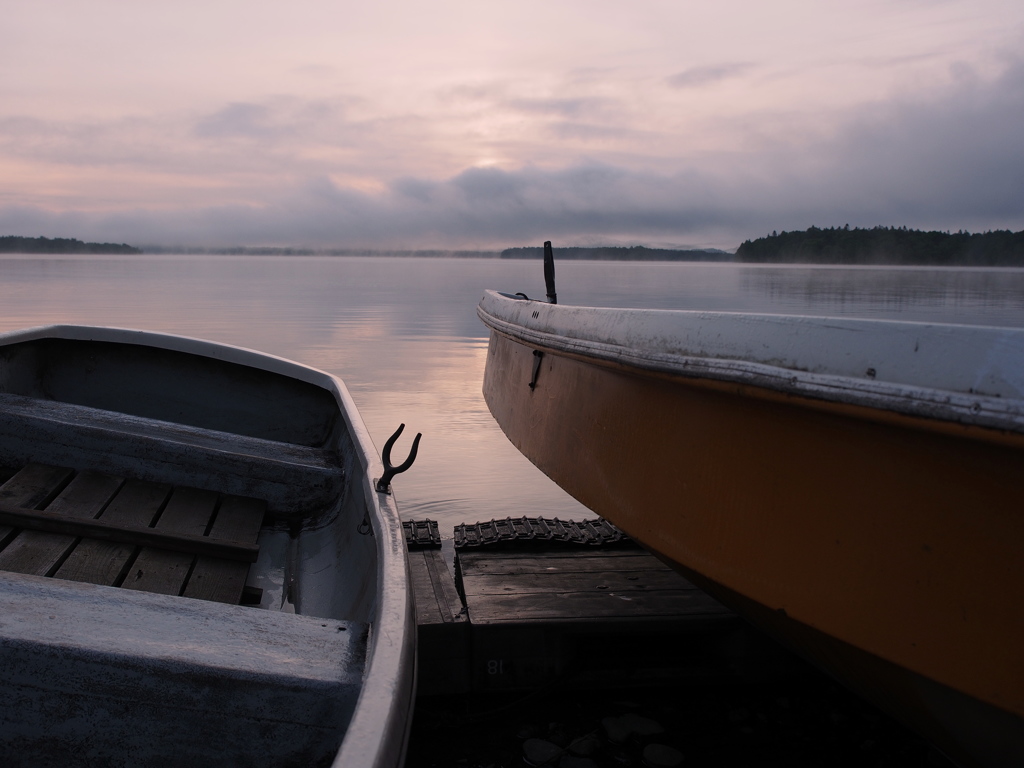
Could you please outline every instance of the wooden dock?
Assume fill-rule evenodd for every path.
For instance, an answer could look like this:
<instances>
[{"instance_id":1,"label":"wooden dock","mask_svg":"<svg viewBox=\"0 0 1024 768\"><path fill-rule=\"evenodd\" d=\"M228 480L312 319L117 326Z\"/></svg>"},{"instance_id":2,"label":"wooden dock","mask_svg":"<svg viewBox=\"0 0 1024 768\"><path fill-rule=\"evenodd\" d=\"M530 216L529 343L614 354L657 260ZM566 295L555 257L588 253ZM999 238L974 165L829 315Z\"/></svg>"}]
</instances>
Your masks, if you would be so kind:
<instances>
[{"instance_id":1,"label":"wooden dock","mask_svg":"<svg viewBox=\"0 0 1024 768\"><path fill-rule=\"evenodd\" d=\"M406 523L410 562L419 626L419 694L424 695L461 693L471 691L533 690L557 683L566 687L625 687L732 679L767 661L773 664L780 652L730 611L642 549L625 541L607 547L529 540L455 549L454 575L442 555L440 541L410 541Z\"/></svg>"}]
</instances>

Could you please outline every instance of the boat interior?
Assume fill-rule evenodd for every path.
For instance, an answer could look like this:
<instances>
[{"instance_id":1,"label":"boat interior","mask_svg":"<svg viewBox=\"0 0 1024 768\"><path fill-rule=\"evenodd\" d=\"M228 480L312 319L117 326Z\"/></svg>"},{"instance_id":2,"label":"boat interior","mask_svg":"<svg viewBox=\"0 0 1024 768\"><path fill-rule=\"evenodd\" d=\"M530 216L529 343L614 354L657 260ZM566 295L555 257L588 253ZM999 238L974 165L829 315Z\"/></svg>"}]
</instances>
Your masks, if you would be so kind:
<instances>
[{"instance_id":1,"label":"boat interior","mask_svg":"<svg viewBox=\"0 0 1024 768\"><path fill-rule=\"evenodd\" d=\"M181 351L113 342L44 338L0 346L0 572L0 660L4 659L4 752L17 745L19 763L44 762L91 745L81 759L141 764L178 754L163 765L245 756L245 764L330 764L359 696L374 602L375 555L363 489L349 436L337 397L322 386L275 371Z\"/></svg>"}]
</instances>

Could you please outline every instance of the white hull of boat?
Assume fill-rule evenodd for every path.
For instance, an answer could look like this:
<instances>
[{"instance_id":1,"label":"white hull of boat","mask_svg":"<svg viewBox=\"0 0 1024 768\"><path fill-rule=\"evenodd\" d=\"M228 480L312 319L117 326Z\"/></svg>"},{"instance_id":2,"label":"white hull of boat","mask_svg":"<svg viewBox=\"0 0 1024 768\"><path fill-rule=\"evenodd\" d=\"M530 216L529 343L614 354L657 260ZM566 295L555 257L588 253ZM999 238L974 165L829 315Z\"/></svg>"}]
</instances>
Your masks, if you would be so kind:
<instances>
[{"instance_id":1,"label":"white hull of boat","mask_svg":"<svg viewBox=\"0 0 1024 768\"><path fill-rule=\"evenodd\" d=\"M271 766L309 759L344 768L394 768L403 762L415 686L415 629L401 524L393 496L373 487L384 469L343 382L330 374L250 350L168 335L109 328L54 326L0 335L0 466L68 473L35 515L43 519L87 480L110 479L121 489L175 488L168 500L216 494L223 500L258 499L266 508L258 536L258 557L245 576L245 589L258 596L257 606L228 605L132 589L135 565L114 584L88 583L88 567L64 578L78 550L67 549L45 572L6 572L4 563L24 562L31 542L58 535L0 526L0 602L10 622L0 619L0 684L6 695L0 710L0 751L6 764L36 764L58 758L115 765L201 765L217 754L219 762ZM202 593L198 578L203 556L193 557L179 594ZM14 500L17 477L0 487L0 502ZM140 545L133 558L156 550Z\"/></svg>"}]
</instances>

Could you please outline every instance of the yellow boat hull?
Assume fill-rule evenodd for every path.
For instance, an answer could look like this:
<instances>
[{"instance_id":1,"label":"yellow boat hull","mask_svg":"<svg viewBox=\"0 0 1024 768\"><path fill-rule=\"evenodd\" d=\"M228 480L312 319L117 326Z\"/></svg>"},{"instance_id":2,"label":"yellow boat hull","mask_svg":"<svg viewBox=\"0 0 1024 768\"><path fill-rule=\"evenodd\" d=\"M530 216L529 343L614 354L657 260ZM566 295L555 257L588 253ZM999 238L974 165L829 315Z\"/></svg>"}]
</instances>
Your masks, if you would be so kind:
<instances>
[{"instance_id":1,"label":"yellow boat hull","mask_svg":"<svg viewBox=\"0 0 1024 768\"><path fill-rule=\"evenodd\" d=\"M616 524L711 593L911 725L964 765L1024 765L1024 483L1024 435L975 425L951 423L726 381L660 372L529 343L492 328L483 390L492 414L515 446L576 499Z\"/></svg>"}]
</instances>

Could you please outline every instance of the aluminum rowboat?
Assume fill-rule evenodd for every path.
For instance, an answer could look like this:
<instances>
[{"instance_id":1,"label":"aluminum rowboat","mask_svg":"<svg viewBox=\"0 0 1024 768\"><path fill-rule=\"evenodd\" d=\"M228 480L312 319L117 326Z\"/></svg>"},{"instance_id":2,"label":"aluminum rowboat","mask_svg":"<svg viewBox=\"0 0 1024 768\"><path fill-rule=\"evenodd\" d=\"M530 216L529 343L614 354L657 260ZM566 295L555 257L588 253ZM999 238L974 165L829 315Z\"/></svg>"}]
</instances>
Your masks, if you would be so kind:
<instances>
[{"instance_id":1,"label":"aluminum rowboat","mask_svg":"<svg viewBox=\"0 0 1024 768\"><path fill-rule=\"evenodd\" d=\"M394 498L374 487L383 467L342 380L321 371L241 348L162 334L107 328L57 326L0 334L0 764L9 765L197 766L216 765L398 768L403 762L415 686L415 631L403 536Z\"/></svg>"}]
</instances>

